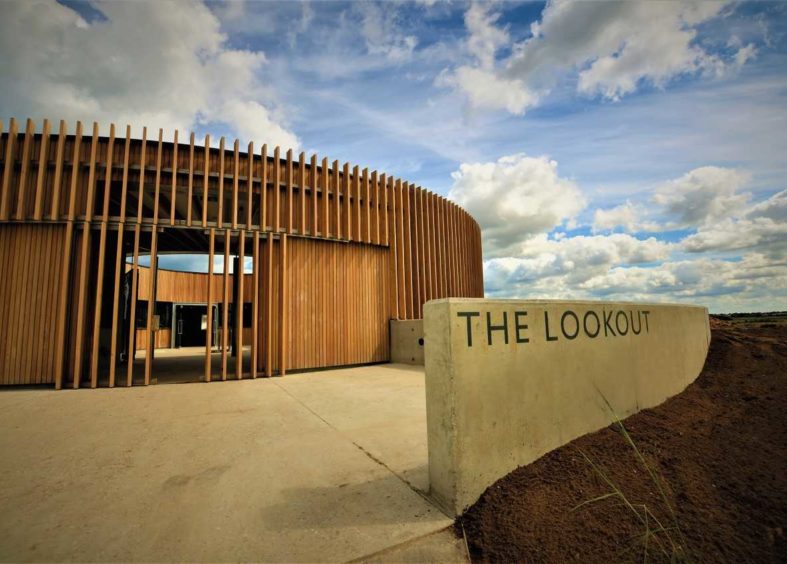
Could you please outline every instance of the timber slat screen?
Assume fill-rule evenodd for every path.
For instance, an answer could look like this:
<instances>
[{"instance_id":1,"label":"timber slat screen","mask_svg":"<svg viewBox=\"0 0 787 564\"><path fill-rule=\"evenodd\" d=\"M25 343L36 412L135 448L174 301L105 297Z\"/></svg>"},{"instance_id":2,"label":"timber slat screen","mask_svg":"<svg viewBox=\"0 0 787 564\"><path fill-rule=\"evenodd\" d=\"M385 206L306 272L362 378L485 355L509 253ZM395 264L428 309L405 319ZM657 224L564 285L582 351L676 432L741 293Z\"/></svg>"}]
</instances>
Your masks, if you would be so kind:
<instances>
[{"instance_id":1,"label":"timber slat screen","mask_svg":"<svg viewBox=\"0 0 787 564\"><path fill-rule=\"evenodd\" d=\"M388 319L420 319L425 301L443 297L481 297L483 293L480 229L471 216L451 202L402 180L350 164L250 142L244 153L238 143L219 138L218 147L175 132L167 142L163 131L143 131L141 139L132 139L130 126L117 131L113 124L102 137L98 125L37 124L12 120L0 137L0 384L54 384L56 388L147 384L155 379L155 350L169 337L153 327L157 302L199 302L220 312L217 320L207 314L207 334L216 331L223 346L220 368L211 367L211 338L206 338L204 380L269 376L292 370L389 361ZM173 273L158 269L159 256L171 253L206 254L210 274ZM227 346L251 349L250 361L239 358L230 372L227 362ZM254 267L239 283L228 272L231 257L236 269L248 259ZM144 365L133 362L137 350L145 351ZM214 273L213 260L225 268ZM249 303L246 313L234 304Z\"/></svg>"}]
</instances>

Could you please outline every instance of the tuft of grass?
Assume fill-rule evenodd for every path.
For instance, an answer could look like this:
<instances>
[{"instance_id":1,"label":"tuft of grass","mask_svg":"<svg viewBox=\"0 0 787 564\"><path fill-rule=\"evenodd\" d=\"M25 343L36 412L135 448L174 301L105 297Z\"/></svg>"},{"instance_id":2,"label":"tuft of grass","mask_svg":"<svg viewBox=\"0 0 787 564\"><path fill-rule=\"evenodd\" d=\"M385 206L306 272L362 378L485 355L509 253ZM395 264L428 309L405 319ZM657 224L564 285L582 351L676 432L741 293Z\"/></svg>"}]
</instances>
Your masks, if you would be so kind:
<instances>
[{"instance_id":1,"label":"tuft of grass","mask_svg":"<svg viewBox=\"0 0 787 564\"><path fill-rule=\"evenodd\" d=\"M671 562L690 562L685 540L676 515L664 488L663 481L648 463L606 397L599 392L616 426L655 486L668 513L670 521L666 526L645 503L632 503L622 490L584 451L578 449L581 455L594 471L610 489L607 493L584 501L573 508L572 512L584 507L609 499L616 499L618 503L626 508L640 523L643 529L642 533L631 539L631 545L626 552L642 547L642 561L647 563L650 549L655 549Z\"/></svg>"},{"instance_id":2,"label":"tuft of grass","mask_svg":"<svg viewBox=\"0 0 787 564\"><path fill-rule=\"evenodd\" d=\"M465 529L463 523L461 523L462 534L464 543L465 552L467 559L468 562L472 562L472 560L470 552Z\"/></svg>"}]
</instances>

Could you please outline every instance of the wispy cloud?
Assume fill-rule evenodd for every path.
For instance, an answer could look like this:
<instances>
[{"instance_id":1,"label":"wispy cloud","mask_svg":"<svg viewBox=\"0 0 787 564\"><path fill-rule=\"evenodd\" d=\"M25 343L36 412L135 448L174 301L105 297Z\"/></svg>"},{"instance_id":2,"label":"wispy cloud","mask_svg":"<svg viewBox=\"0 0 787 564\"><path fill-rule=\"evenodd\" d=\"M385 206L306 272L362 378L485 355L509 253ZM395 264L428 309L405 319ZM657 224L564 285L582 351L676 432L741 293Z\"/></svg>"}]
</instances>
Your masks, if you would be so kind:
<instances>
[{"instance_id":1,"label":"wispy cloud","mask_svg":"<svg viewBox=\"0 0 787 564\"><path fill-rule=\"evenodd\" d=\"M551 90L562 73L577 72L576 91L582 94L616 100L635 92L641 84L647 83L660 88L681 75L702 73L718 76L739 68L754 57L757 50L753 43L743 44L738 36L731 36L727 46L735 46L731 53L710 52L697 42L698 26L720 15L726 2L577 2L569 0L555 0L546 5L539 20L530 23L530 37L518 43L512 43L507 27L499 24L500 6L490 3L473 2L465 14L465 24L468 32L467 49L473 60L443 75L441 84L454 86L465 94L473 106L503 110L520 115L540 102ZM507 50L510 55L498 61L497 52Z\"/></svg>"}]
</instances>

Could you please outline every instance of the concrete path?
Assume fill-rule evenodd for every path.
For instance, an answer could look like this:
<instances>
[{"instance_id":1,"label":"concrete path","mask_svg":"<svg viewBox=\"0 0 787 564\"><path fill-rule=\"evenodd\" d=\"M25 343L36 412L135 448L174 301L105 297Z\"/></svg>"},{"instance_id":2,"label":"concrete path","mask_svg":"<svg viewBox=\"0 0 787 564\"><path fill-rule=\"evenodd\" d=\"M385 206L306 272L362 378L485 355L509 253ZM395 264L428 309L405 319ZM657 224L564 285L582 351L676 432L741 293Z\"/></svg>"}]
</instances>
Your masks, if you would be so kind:
<instances>
[{"instance_id":1,"label":"concrete path","mask_svg":"<svg viewBox=\"0 0 787 564\"><path fill-rule=\"evenodd\" d=\"M1 390L0 398L0 560L271 561L427 560L462 561L465 550L443 531L452 522L426 500L427 462L423 370L401 364L292 375L266 380L149 386L145 388L82 390Z\"/></svg>"}]
</instances>

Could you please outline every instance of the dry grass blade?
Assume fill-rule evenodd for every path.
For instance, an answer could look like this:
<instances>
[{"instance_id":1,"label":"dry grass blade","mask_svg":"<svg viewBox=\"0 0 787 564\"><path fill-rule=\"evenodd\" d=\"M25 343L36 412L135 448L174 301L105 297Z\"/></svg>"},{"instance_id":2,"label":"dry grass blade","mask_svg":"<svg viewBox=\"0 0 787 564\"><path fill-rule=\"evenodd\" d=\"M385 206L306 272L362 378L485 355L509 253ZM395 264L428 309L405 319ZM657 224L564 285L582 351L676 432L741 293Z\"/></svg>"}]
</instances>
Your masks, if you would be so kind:
<instances>
[{"instance_id":1,"label":"dry grass blade","mask_svg":"<svg viewBox=\"0 0 787 564\"><path fill-rule=\"evenodd\" d=\"M619 496L618 492L613 491L591 499L582 502L576 506L571 509L571 512L575 511L584 506L590 504L597 502L610 497L617 497Z\"/></svg>"},{"instance_id":2,"label":"dry grass blade","mask_svg":"<svg viewBox=\"0 0 787 564\"><path fill-rule=\"evenodd\" d=\"M575 509L583 505L603 500L612 497L617 497L628 510L635 515L640 522L647 528L648 524L647 514L650 513L651 517L658 522L654 515L644 505L640 505L643 509L641 513L634 504L631 503L622 491L590 457L582 450L578 449L581 455L599 477L610 487L612 491L608 493L578 505ZM670 546L668 548L658 536L653 536L661 551L667 558L672 559L671 552L674 553L675 545L667 533L667 535ZM672 551L668 550L670 547Z\"/></svg>"},{"instance_id":3,"label":"dry grass blade","mask_svg":"<svg viewBox=\"0 0 787 564\"><path fill-rule=\"evenodd\" d=\"M685 540L681 531L676 514L665 492L662 481L647 462L623 423L617 415L614 409L607 398L598 388L597 391L603 400L609 411L615 423L626 441L633 450L637 458L641 464L646 470L657 489L666 508L669 513L680 541L677 546L678 552L684 553Z\"/></svg>"},{"instance_id":4,"label":"dry grass blade","mask_svg":"<svg viewBox=\"0 0 787 564\"><path fill-rule=\"evenodd\" d=\"M470 554L469 547L466 534L465 529L463 524L461 524L462 533L463 537L465 552L466 550L466 555L468 562L472 562L472 559Z\"/></svg>"}]
</instances>

